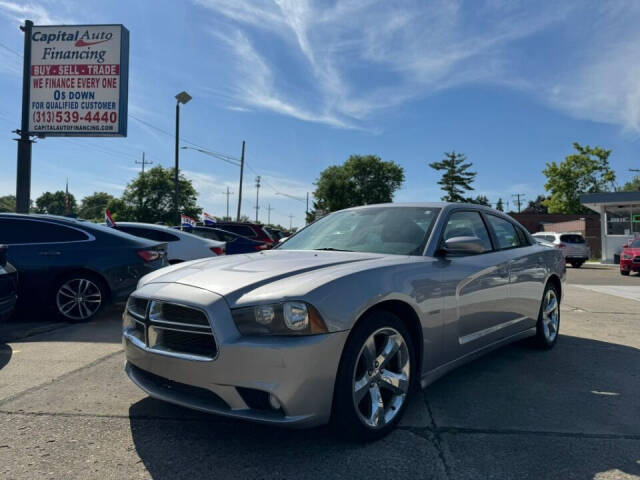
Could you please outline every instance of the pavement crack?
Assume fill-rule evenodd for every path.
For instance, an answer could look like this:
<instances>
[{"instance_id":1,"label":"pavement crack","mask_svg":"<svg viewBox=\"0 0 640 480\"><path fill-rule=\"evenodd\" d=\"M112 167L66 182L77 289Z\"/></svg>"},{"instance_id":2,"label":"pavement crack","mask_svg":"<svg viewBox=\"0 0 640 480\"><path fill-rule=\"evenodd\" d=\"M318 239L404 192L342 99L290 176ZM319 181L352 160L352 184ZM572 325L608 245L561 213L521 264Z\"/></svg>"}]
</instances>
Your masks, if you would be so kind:
<instances>
[{"instance_id":1,"label":"pavement crack","mask_svg":"<svg viewBox=\"0 0 640 480\"><path fill-rule=\"evenodd\" d=\"M443 445L443 441L440 435L440 432L438 427L429 402L426 396L423 393L423 399L433 426L432 430L434 443L441 461L443 465L447 478L451 479L452 477L451 467L449 466L444 452Z\"/></svg>"},{"instance_id":2,"label":"pavement crack","mask_svg":"<svg viewBox=\"0 0 640 480\"><path fill-rule=\"evenodd\" d=\"M52 379L39 384L0 400L0 406L23 396L29 394L49 385L66 378L72 375L97 365L115 356L123 353L124 349L120 349L93 361L76 369L70 371Z\"/></svg>"},{"instance_id":3,"label":"pavement crack","mask_svg":"<svg viewBox=\"0 0 640 480\"><path fill-rule=\"evenodd\" d=\"M523 435L549 437L559 437L579 439L603 439L640 440L640 434L595 433L579 432L548 431L542 430L512 429L489 429L477 428L455 427L443 427L434 428L437 433L454 434L473 434L496 435Z\"/></svg>"}]
</instances>

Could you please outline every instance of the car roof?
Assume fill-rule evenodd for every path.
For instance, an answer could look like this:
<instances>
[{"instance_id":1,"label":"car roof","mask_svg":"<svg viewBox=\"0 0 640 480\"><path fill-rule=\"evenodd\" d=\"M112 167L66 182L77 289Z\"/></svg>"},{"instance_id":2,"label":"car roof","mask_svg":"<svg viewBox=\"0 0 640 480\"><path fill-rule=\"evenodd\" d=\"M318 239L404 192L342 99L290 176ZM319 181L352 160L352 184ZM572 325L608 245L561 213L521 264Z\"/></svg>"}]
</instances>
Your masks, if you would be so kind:
<instances>
[{"instance_id":1,"label":"car roof","mask_svg":"<svg viewBox=\"0 0 640 480\"><path fill-rule=\"evenodd\" d=\"M101 233L113 235L144 246L158 245L158 242L130 235L124 232L113 229L104 225L87 220L55 215L43 214L21 214L5 212L0 214L0 218L14 218L25 219L44 220L68 226L98 230Z\"/></svg>"}]
</instances>

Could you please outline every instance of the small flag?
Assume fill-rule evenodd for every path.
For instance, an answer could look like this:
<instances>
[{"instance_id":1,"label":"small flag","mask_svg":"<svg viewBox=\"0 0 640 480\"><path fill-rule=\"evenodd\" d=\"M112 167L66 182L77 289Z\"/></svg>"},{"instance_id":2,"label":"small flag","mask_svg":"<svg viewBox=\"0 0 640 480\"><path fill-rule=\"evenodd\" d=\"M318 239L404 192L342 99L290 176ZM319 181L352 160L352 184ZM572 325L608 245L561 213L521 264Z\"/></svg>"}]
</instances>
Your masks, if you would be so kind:
<instances>
[{"instance_id":1,"label":"small flag","mask_svg":"<svg viewBox=\"0 0 640 480\"><path fill-rule=\"evenodd\" d=\"M105 222L106 226L111 227L117 227L117 226L110 213L108 210L105 210Z\"/></svg>"},{"instance_id":2,"label":"small flag","mask_svg":"<svg viewBox=\"0 0 640 480\"><path fill-rule=\"evenodd\" d=\"M196 220L190 217L183 214L181 214L181 226L183 227L187 227L191 228L196 227L197 222L196 221Z\"/></svg>"},{"instance_id":3,"label":"small flag","mask_svg":"<svg viewBox=\"0 0 640 480\"><path fill-rule=\"evenodd\" d=\"M213 216L205 212L203 214L203 223L206 225L215 225L217 221L217 219Z\"/></svg>"}]
</instances>

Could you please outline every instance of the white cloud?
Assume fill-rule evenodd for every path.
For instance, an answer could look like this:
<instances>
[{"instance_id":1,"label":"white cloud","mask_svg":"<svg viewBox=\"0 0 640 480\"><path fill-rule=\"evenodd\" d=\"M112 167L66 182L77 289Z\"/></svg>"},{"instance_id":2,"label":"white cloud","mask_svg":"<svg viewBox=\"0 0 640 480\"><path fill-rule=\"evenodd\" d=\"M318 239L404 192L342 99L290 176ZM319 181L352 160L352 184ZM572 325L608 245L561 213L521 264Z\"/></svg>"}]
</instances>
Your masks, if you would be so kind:
<instances>
[{"instance_id":1,"label":"white cloud","mask_svg":"<svg viewBox=\"0 0 640 480\"><path fill-rule=\"evenodd\" d=\"M220 97L232 109L260 109L341 128L363 128L369 130L381 119L381 111L454 87L482 83L520 90L530 94L551 107L576 117L617 124L634 131L640 131L640 31L636 28L640 15L640 4L613 2L595 2L589 5L574 1L534 4L527 2L491 0L469 4L451 0L415 1L400 3L348 0L329 5L309 0L276 0L258 3L248 0L195 0L197 4L213 12L212 20L216 33L232 54L238 84Z\"/></svg>"},{"instance_id":2,"label":"white cloud","mask_svg":"<svg viewBox=\"0 0 640 480\"><path fill-rule=\"evenodd\" d=\"M24 3L18 3L4 0L0 0L0 13L16 21L21 23L28 19L32 20L37 25L51 25L70 24L75 22L71 18L59 16L59 13L52 13L64 10L60 2L56 2L54 8L49 9L40 4L30 2Z\"/></svg>"}]
</instances>

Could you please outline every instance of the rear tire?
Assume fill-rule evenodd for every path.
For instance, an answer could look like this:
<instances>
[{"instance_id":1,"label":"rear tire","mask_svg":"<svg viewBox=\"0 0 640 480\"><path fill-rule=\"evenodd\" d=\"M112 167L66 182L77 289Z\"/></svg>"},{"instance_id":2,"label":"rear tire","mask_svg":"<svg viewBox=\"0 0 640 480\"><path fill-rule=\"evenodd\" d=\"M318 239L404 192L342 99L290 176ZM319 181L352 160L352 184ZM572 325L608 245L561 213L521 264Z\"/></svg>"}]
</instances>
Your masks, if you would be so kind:
<instances>
[{"instance_id":1,"label":"rear tire","mask_svg":"<svg viewBox=\"0 0 640 480\"><path fill-rule=\"evenodd\" d=\"M535 346L541 349L551 349L557 341L560 324L560 297L556 287L551 283L547 283L543 296L540 308L536 329Z\"/></svg>"},{"instance_id":2,"label":"rear tire","mask_svg":"<svg viewBox=\"0 0 640 480\"><path fill-rule=\"evenodd\" d=\"M382 311L374 311L361 320L352 332L343 352L335 384L332 418L330 424L333 433L345 439L359 441L372 441L383 437L394 429L403 415L414 378L418 370L415 358L415 350L409 333L402 321L393 313Z\"/></svg>"},{"instance_id":3,"label":"rear tire","mask_svg":"<svg viewBox=\"0 0 640 480\"><path fill-rule=\"evenodd\" d=\"M67 275L60 279L56 284L53 295L53 305L59 317L64 320L73 323L87 322L97 315L107 301L108 289L104 281L99 276L86 272L81 272L73 274Z\"/></svg>"},{"instance_id":4,"label":"rear tire","mask_svg":"<svg viewBox=\"0 0 640 480\"><path fill-rule=\"evenodd\" d=\"M583 264L585 262L581 261L573 261L569 263L571 264L573 268L580 268Z\"/></svg>"}]
</instances>

